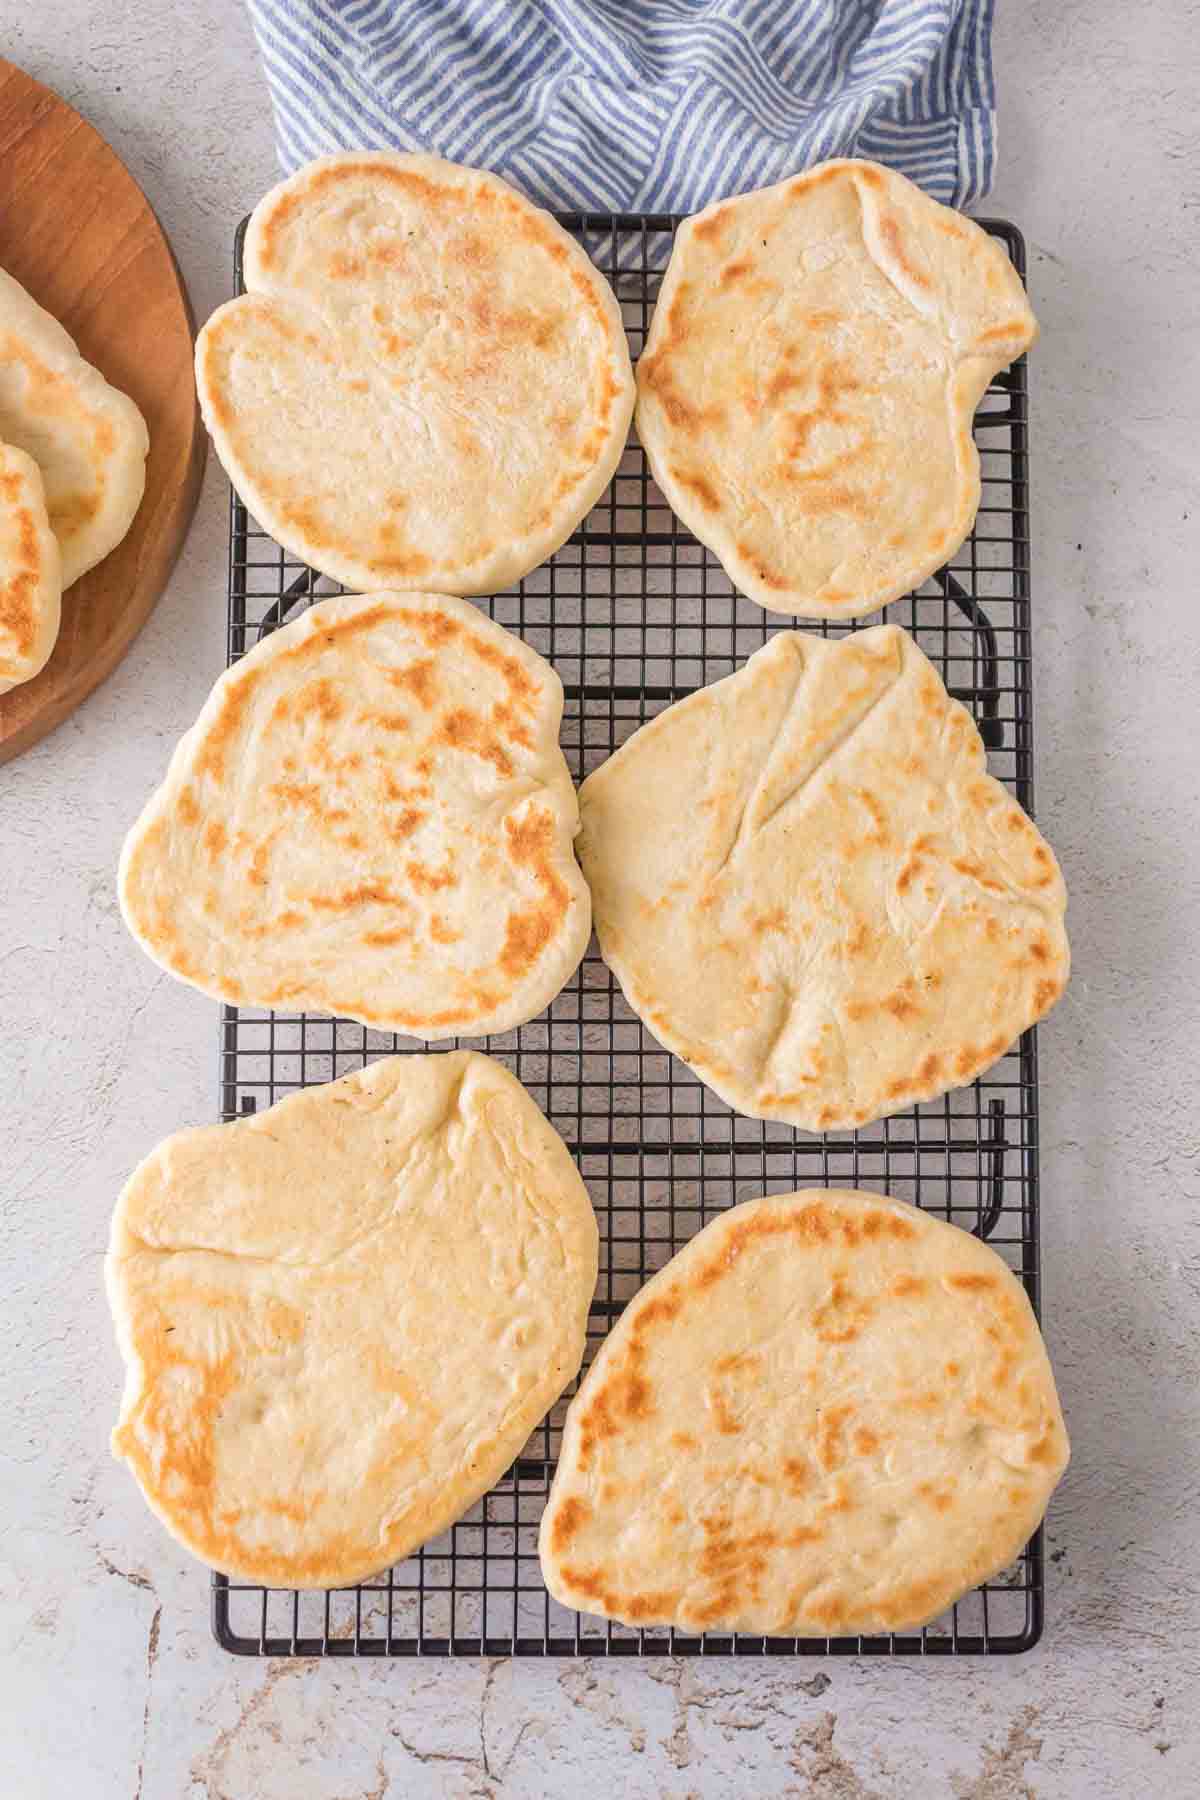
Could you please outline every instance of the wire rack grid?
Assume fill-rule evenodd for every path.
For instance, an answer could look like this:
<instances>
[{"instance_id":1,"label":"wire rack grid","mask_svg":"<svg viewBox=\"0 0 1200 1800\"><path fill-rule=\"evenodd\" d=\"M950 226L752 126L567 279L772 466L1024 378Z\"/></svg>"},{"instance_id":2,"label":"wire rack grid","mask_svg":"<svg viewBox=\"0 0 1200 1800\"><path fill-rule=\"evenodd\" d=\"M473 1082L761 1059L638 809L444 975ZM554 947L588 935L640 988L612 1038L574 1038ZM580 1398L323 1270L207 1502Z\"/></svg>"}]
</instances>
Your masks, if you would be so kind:
<instances>
[{"instance_id":1,"label":"wire rack grid","mask_svg":"<svg viewBox=\"0 0 1200 1800\"><path fill-rule=\"evenodd\" d=\"M526 1085L574 1153L600 1219L601 1262L585 1364L641 1284L709 1220L740 1198L810 1186L865 1187L906 1199L985 1238L1020 1276L1036 1310L1039 1298L1036 1040L1033 1032L972 1086L859 1131L818 1137L736 1115L656 1042L631 1011L595 946L547 1012L510 1034L471 1042L501 1059ZM514 1466L453 1529L374 1581L325 1595L265 1589L213 1576L212 1627L223 1648L244 1655L408 1656L921 1655L1021 1652L1037 1642L1043 1626L1043 1558L1040 1532L1013 1566L919 1633L866 1639L800 1640L627 1629L561 1608L541 1582L535 1542L571 1389L539 1427ZM482 606L551 661L565 684L562 746L577 781L610 755L640 724L673 701L731 672L775 632L795 625L736 595L722 568L672 515L634 441L604 497L553 559ZM1026 367L1023 360L995 381L975 418L984 494L974 532L944 571L886 614L909 629L981 727L993 772L1032 810ZM336 1078L380 1056L426 1046L320 1015L289 1016L227 1006L221 1024L221 1114L227 1121L267 1106L299 1086ZM231 661L317 597L343 591L286 555L232 496L228 648ZM560 214L616 288L635 357L647 331L676 219ZM1011 224L984 221L1024 275L1024 242ZM876 621L800 625L836 636ZM242 228L236 241L236 289L241 292Z\"/></svg>"}]
</instances>

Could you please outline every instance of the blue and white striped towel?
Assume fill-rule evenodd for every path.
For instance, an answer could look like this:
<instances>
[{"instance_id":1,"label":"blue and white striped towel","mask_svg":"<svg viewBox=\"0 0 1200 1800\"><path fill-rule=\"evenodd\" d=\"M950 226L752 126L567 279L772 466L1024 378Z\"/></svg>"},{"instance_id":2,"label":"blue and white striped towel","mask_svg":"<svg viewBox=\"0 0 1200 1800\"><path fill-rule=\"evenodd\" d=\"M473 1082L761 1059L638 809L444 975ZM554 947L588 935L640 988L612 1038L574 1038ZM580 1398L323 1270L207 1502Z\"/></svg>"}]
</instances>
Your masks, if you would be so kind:
<instances>
[{"instance_id":1,"label":"blue and white striped towel","mask_svg":"<svg viewBox=\"0 0 1200 1800\"><path fill-rule=\"evenodd\" d=\"M902 171L941 201L964 207L990 191L996 134L990 41L993 0L248 0L274 105L281 162L288 172L313 156L347 148L423 150L496 171L535 201L553 208L690 213L714 199L762 186L833 155L871 157Z\"/></svg>"}]
</instances>

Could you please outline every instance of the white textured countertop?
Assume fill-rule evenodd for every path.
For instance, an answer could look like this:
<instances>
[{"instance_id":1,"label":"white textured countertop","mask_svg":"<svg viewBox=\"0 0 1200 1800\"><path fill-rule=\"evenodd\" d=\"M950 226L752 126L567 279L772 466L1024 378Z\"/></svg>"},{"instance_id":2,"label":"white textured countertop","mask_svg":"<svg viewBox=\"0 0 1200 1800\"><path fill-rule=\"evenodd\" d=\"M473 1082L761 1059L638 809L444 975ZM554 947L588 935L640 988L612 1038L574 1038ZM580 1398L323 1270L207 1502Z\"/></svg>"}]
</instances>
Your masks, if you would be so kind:
<instances>
[{"instance_id":1,"label":"white textured countertop","mask_svg":"<svg viewBox=\"0 0 1200 1800\"><path fill-rule=\"evenodd\" d=\"M1074 1463L1050 1514L1048 1634L1036 1653L1009 1662L322 1665L233 1661L209 1638L207 1576L165 1537L106 1448L121 1378L99 1280L111 1202L130 1167L164 1133L215 1116L216 1009L155 970L122 930L112 884L120 838L224 660L225 487L214 458L190 540L168 592L122 668L55 736L0 772L0 1087L4 1126L0 1167L0 1793L24 1800L418 1800L418 1796L805 1795L851 1800L913 1795L999 1800L1028 1795L1130 1800L1200 1792L1200 1398L1200 1185L1196 1074L1200 1045L1195 939L1200 889L1200 307L1198 303L1200 6L1083 0L1010 0L1000 10L1001 178L990 208L1024 228L1043 341L1034 356L1032 433L1038 812L1072 888L1073 986L1042 1034L1045 1322L1074 1441ZM0 1L3 51L83 110L128 161L169 231L200 318L227 294L232 226L275 177L268 108L247 20L236 0Z\"/></svg>"}]
</instances>

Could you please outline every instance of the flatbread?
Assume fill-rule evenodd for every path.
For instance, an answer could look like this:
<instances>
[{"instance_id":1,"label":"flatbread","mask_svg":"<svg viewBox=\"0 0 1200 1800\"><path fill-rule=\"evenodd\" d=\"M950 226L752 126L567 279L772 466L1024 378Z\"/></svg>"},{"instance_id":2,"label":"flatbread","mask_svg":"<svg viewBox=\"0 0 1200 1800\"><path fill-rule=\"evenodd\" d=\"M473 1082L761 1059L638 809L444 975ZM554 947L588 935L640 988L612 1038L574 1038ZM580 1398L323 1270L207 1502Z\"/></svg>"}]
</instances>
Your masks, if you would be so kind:
<instances>
[{"instance_id":1,"label":"flatbread","mask_svg":"<svg viewBox=\"0 0 1200 1800\"><path fill-rule=\"evenodd\" d=\"M541 1012L577 968L590 935L590 898L571 849L579 818L574 788L558 742L563 688L543 658L465 601L434 594L380 594L327 599L266 639L221 678L124 845L118 888L126 923L148 953L173 974L230 1003L326 1012L426 1039L503 1032Z\"/></svg>"},{"instance_id":2,"label":"flatbread","mask_svg":"<svg viewBox=\"0 0 1200 1800\"><path fill-rule=\"evenodd\" d=\"M279 543L316 568L356 589L437 589L458 594L489 594L521 577L556 550L604 491L625 445L635 395L626 339L615 295L583 251L556 222L494 176L424 155L356 152L317 159L275 188L255 207L245 239L245 295L219 308L199 335L196 357L199 400L218 455L249 509Z\"/></svg>"},{"instance_id":3,"label":"flatbread","mask_svg":"<svg viewBox=\"0 0 1200 1800\"><path fill-rule=\"evenodd\" d=\"M859 616L910 592L950 558L971 530L980 500L979 458L971 436L972 415L994 375L1030 347L1038 330L1022 285L1003 249L973 222L933 201L903 177L870 162L830 162L784 183L709 207L680 226L638 372L637 428L656 480L679 517L719 558L736 587L769 610L825 617Z\"/></svg>"},{"instance_id":4,"label":"flatbread","mask_svg":"<svg viewBox=\"0 0 1200 1800\"><path fill-rule=\"evenodd\" d=\"M134 401L114 387L80 355L72 337L10 276L0 269L0 442L17 446L32 456L41 471L49 520L60 547L62 588L68 588L124 539L143 496L149 439L145 423Z\"/></svg>"},{"instance_id":5,"label":"flatbread","mask_svg":"<svg viewBox=\"0 0 1200 1800\"><path fill-rule=\"evenodd\" d=\"M819 1131L856 1127L967 1082L998 1059L1061 995L1069 970L1064 887L1054 856L1026 814L986 769L980 733L909 635L896 626L878 626L837 640L780 632L737 673L673 705L634 734L581 788L580 859L591 889L599 945L632 1007L659 1039L739 1112Z\"/></svg>"},{"instance_id":6,"label":"flatbread","mask_svg":"<svg viewBox=\"0 0 1200 1800\"><path fill-rule=\"evenodd\" d=\"M967 1233L897 1201L864 1193L814 1190L745 1202L708 1225L639 1292L603 1346L568 1411L558 1465L539 1538L546 1587L563 1604L639 1626L806 1637L869 1635L921 1627L1013 1560L1035 1530L1068 1460L1069 1446L1045 1348L1024 1290L996 1253Z\"/></svg>"},{"instance_id":7,"label":"flatbread","mask_svg":"<svg viewBox=\"0 0 1200 1800\"><path fill-rule=\"evenodd\" d=\"M48 660L57 638L60 620L61 562L58 544L49 526L41 474L34 460L15 447L0 442L0 695L37 675Z\"/></svg>"},{"instance_id":8,"label":"flatbread","mask_svg":"<svg viewBox=\"0 0 1200 1800\"><path fill-rule=\"evenodd\" d=\"M391 1058L328 1085L304 1090L250 1120L172 1135L136 1169L115 1208L105 1279L127 1377L113 1451L128 1462L150 1506L189 1551L245 1581L304 1588L346 1585L380 1571L447 1527L500 1477L579 1367L598 1265L594 1210L566 1147L519 1082L496 1061L473 1052Z\"/></svg>"}]
</instances>

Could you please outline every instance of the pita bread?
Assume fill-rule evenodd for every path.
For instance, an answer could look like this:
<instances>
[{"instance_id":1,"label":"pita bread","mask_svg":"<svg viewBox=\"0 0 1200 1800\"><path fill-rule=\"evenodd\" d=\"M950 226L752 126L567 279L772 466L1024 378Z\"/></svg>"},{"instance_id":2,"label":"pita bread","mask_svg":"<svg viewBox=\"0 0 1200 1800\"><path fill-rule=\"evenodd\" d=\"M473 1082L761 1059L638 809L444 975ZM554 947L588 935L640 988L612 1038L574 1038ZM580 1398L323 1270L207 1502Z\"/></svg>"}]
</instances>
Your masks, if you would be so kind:
<instances>
[{"instance_id":1,"label":"pita bread","mask_svg":"<svg viewBox=\"0 0 1200 1800\"><path fill-rule=\"evenodd\" d=\"M12 277L0 269L0 441L17 446L32 456L41 471L49 520L61 550L62 586L67 588L123 541L144 493L148 433L135 402L113 387L80 355L72 338Z\"/></svg>"},{"instance_id":2,"label":"pita bread","mask_svg":"<svg viewBox=\"0 0 1200 1800\"><path fill-rule=\"evenodd\" d=\"M37 675L47 662L57 639L60 620L61 562L58 544L49 526L41 475L35 462L20 449L0 443L0 695Z\"/></svg>"},{"instance_id":3,"label":"pita bread","mask_svg":"<svg viewBox=\"0 0 1200 1800\"><path fill-rule=\"evenodd\" d=\"M626 442L635 394L625 335L614 294L580 247L553 220L492 175L422 155L357 152L318 159L272 190L254 210L244 245L245 295L219 308L199 335L196 362L201 407L219 457L249 509L278 542L309 564L351 587L490 593L522 577L559 547L606 487Z\"/></svg>"},{"instance_id":4,"label":"pita bread","mask_svg":"<svg viewBox=\"0 0 1200 1800\"><path fill-rule=\"evenodd\" d=\"M1003 249L973 222L931 200L905 178L870 162L836 160L775 186L709 207L680 227L639 368L637 426L655 478L680 519L718 556L736 587L769 610L827 617L860 616L910 592L952 556L972 527L980 500L979 458L971 436L972 415L994 375L1030 347L1038 330L1022 285Z\"/></svg>"},{"instance_id":5,"label":"pita bread","mask_svg":"<svg viewBox=\"0 0 1200 1800\"><path fill-rule=\"evenodd\" d=\"M590 932L590 897L571 850L579 819L575 791L557 740L563 688L543 658L465 601L436 595L380 594L327 599L259 644L220 680L123 847L118 887L126 923L148 954L179 978L232 1003L330 1012L377 1028L429 1039L503 1032L541 1012L580 963Z\"/></svg>"},{"instance_id":6,"label":"pita bread","mask_svg":"<svg viewBox=\"0 0 1200 1800\"><path fill-rule=\"evenodd\" d=\"M123 1191L113 1221L105 1278L127 1376L113 1452L127 1460L150 1506L188 1550L232 1576L273 1585L329 1588L375 1574L448 1526L501 1476L579 1367L597 1268L597 1228L589 1197L566 1148L519 1082L494 1060L472 1052L391 1058L331 1084L300 1091L252 1120L174 1134L144 1160Z\"/></svg>"},{"instance_id":7,"label":"pita bread","mask_svg":"<svg viewBox=\"0 0 1200 1800\"><path fill-rule=\"evenodd\" d=\"M986 770L980 733L909 635L896 626L879 626L836 640L779 632L737 673L673 705L634 734L581 788L580 860L591 888L599 945L631 1005L655 1035L739 1112L819 1131L855 1127L973 1080L1056 1002L1069 974L1064 885L1052 853L1022 809Z\"/></svg>"},{"instance_id":8,"label":"pita bread","mask_svg":"<svg viewBox=\"0 0 1200 1800\"><path fill-rule=\"evenodd\" d=\"M859 1193L814 1190L746 1202L706 1226L633 1300L601 1349L568 1411L558 1465L539 1536L543 1574L551 1595L566 1605L635 1625L808 1637L872 1635L921 1627L1013 1560L1038 1525L1070 1454L1051 1370L1027 1295L998 1255L972 1236L898 1201Z\"/></svg>"}]
</instances>

